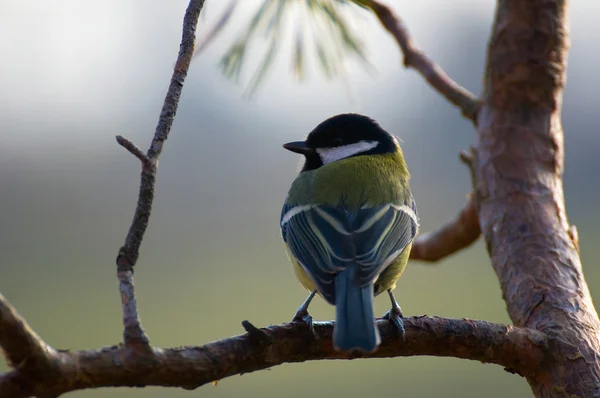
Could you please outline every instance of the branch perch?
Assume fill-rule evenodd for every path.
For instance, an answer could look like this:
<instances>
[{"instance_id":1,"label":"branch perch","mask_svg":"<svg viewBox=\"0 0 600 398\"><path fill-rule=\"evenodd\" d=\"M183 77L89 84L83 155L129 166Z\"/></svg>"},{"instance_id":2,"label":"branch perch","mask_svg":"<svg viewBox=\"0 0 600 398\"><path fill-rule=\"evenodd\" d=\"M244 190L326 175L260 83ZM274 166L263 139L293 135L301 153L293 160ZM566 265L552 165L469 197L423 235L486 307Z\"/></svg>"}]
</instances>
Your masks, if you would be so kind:
<instances>
[{"instance_id":1,"label":"branch perch","mask_svg":"<svg viewBox=\"0 0 600 398\"><path fill-rule=\"evenodd\" d=\"M474 122L476 121L477 113L479 106L479 100L475 95L450 78L439 66L425 55L417 46L414 42L407 28L401 18L388 6L377 0L371 0L364 2L375 14L383 26L396 40L404 56L404 64L407 68L412 67L422 75L431 86L453 104L459 108L465 117Z\"/></svg>"},{"instance_id":2,"label":"branch perch","mask_svg":"<svg viewBox=\"0 0 600 398\"><path fill-rule=\"evenodd\" d=\"M180 387L191 389L234 375L248 373L282 364L327 359L375 358L426 355L463 358L501 365L510 371L526 375L536 371L549 354L549 337L539 331L466 319L449 319L423 316L404 319L409 344L405 344L398 338L396 330L387 320L378 319L383 342L375 353L366 355L335 352L332 346L333 322L315 322L315 338L304 323L291 323L258 329L245 320L244 327L250 332L201 346L163 349L153 348L151 361L139 356L131 356L127 346L115 346L92 351L57 352L53 350L51 355L59 365L57 376L42 383L24 383L16 371L0 376L0 397L22 398L35 395L56 396L74 390L112 386L149 386ZM257 339L258 334L265 337Z\"/></svg>"}]
</instances>

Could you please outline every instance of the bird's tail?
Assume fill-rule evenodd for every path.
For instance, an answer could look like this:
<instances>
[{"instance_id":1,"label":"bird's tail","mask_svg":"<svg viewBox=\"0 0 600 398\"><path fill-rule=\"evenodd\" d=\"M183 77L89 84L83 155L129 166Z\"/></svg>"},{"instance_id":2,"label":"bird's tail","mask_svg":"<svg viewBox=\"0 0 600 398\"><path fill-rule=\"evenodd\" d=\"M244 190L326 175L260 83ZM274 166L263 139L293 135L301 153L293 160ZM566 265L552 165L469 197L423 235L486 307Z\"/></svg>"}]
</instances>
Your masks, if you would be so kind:
<instances>
[{"instance_id":1,"label":"bird's tail","mask_svg":"<svg viewBox=\"0 0 600 398\"><path fill-rule=\"evenodd\" d=\"M372 353L380 343L380 335L374 318L373 301L373 288L372 284L361 287L356 284L355 277L358 266L349 266L335 276L335 293L336 321L333 339L335 350L342 351L358 350Z\"/></svg>"}]
</instances>

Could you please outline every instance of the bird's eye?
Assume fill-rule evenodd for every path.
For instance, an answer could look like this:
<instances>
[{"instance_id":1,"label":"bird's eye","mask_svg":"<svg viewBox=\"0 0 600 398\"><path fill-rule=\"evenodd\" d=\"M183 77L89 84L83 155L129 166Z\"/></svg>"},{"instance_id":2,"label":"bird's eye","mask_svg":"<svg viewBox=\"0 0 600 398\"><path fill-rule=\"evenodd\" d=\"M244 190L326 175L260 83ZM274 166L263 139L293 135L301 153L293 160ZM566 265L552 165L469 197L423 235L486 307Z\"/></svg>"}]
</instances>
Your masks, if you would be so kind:
<instances>
[{"instance_id":1,"label":"bird's eye","mask_svg":"<svg viewBox=\"0 0 600 398\"><path fill-rule=\"evenodd\" d=\"M343 139L341 138L335 138L332 142L332 146L335 147L342 146L343 144Z\"/></svg>"}]
</instances>

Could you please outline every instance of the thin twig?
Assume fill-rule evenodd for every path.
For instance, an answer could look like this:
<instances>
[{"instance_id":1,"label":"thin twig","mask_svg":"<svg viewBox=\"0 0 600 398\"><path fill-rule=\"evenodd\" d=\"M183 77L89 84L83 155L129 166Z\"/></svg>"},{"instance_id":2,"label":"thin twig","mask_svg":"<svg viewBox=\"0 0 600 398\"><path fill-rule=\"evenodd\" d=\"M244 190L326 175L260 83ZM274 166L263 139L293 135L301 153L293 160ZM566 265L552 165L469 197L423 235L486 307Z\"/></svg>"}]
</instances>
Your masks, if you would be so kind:
<instances>
[{"instance_id":1,"label":"thin twig","mask_svg":"<svg viewBox=\"0 0 600 398\"><path fill-rule=\"evenodd\" d=\"M370 0L365 2L374 12L384 27L396 40L404 56L404 65L415 69L425 78L430 85L452 103L461 109L463 115L475 123L479 106L479 101L476 96L450 78L441 68L431 60L418 48L401 18L389 7L376 0ZM411 251L410 258L424 261L435 262L464 248L476 241L481 234L475 200L470 197L468 203L457 216L450 220L446 224L436 231L419 236L416 240ZM468 153L463 152L460 159L472 168L472 161Z\"/></svg>"},{"instance_id":2,"label":"thin twig","mask_svg":"<svg viewBox=\"0 0 600 398\"><path fill-rule=\"evenodd\" d=\"M123 321L124 329L124 341L126 345L134 347L142 351L149 352L150 341L141 324L137 309L137 304L134 287L133 272L129 270L120 270L118 273L119 286L121 295Z\"/></svg>"},{"instance_id":3,"label":"thin twig","mask_svg":"<svg viewBox=\"0 0 600 398\"><path fill-rule=\"evenodd\" d=\"M371 0L366 3L376 15L384 27L396 40L404 56L404 65L415 69L425 78L430 85L452 103L461 109L463 115L474 122L476 121L477 113L479 106L479 101L475 95L454 81L435 63L431 60L417 47L403 21L391 8L376 0Z\"/></svg>"},{"instance_id":4,"label":"thin twig","mask_svg":"<svg viewBox=\"0 0 600 398\"><path fill-rule=\"evenodd\" d=\"M137 147L134 143L120 135L117 135L116 138L118 144L122 146L135 156L141 161L143 166L147 166L150 162L149 158L144 154L142 150Z\"/></svg>"},{"instance_id":5,"label":"thin twig","mask_svg":"<svg viewBox=\"0 0 600 398\"><path fill-rule=\"evenodd\" d=\"M522 375L531 375L551 355L548 349L549 337L536 330L465 319L450 319L423 316L405 319L407 344L399 339L395 328L386 320L378 320L383 344L373 354L341 353L334 350L332 344L333 322L314 322L315 339L302 323L291 323L258 329L251 328L249 333L213 342L203 346L162 349L153 347L151 361L139 356L129 356L126 346L116 346L90 351L58 352L59 372L56 378L34 383L21 379L16 370L0 376L0 397L22 398L37 395L41 392L55 396L71 391L92 388L126 386L160 386L193 389L234 375L248 373L286 363L294 363L312 360L397 357L421 355L462 358L500 365ZM269 339L256 339L257 333L266 335Z\"/></svg>"},{"instance_id":6,"label":"thin twig","mask_svg":"<svg viewBox=\"0 0 600 398\"><path fill-rule=\"evenodd\" d=\"M156 169L158 165L158 159L172 126L185 79L187 75L194 50L196 28L200 13L204 4L204 0L190 0L183 22L182 38L178 55L169 87L164 102L154 136L147 154L143 155L139 149L129 141L118 135L117 141L142 161L143 165L137 205L134 216L123 246L120 249L117 257L118 277L120 285L124 326L124 344L142 348L142 351L149 352L149 340L142 328L137 309L133 281L133 270L138 258L140 246L149 221L155 192Z\"/></svg>"},{"instance_id":7,"label":"thin twig","mask_svg":"<svg viewBox=\"0 0 600 398\"><path fill-rule=\"evenodd\" d=\"M167 138L173 123L184 83L194 52L194 48L196 36L196 29L199 16L204 4L204 0L191 0L186 11L183 23L182 40L180 44L180 48L171 80L151 145L147 153L148 158L158 158L162 150L164 142Z\"/></svg>"},{"instance_id":8,"label":"thin twig","mask_svg":"<svg viewBox=\"0 0 600 398\"><path fill-rule=\"evenodd\" d=\"M157 161L162 149L164 142L167 138L172 126L185 79L187 75L194 50L195 31L199 15L205 0L191 0L184 16L182 39L179 52L174 70L151 145L146 155L148 159ZM155 172L150 170L142 174L139 198L135 214L123 247L119 251L118 264L123 267L133 267L137 260L142 239L148 224L154 194Z\"/></svg>"},{"instance_id":9,"label":"thin twig","mask_svg":"<svg viewBox=\"0 0 600 398\"><path fill-rule=\"evenodd\" d=\"M472 194L470 195L464 208L453 218L436 231L428 233L418 236L413 245L410 255L411 259L429 262L435 262L460 250L467 247L476 241L481 234L477 210L476 202Z\"/></svg>"}]
</instances>

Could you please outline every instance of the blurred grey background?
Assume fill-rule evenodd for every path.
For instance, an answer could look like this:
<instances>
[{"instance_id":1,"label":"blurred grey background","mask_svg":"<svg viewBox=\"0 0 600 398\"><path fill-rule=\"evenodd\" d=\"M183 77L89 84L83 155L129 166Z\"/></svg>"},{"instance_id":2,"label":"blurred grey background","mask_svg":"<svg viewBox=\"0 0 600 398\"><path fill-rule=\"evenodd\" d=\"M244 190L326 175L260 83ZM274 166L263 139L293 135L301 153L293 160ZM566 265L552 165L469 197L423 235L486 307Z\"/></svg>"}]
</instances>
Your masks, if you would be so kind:
<instances>
[{"instance_id":1,"label":"blurred grey background","mask_svg":"<svg viewBox=\"0 0 600 398\"><path fill-rule=\"evenodd\" d=\"M333 114L350 111L368 114L401 138L413 176L413 188L421 213L422 231L430 231L456 213L470 188L468 172L458 161L458 152L473 143L474 128L412 71L403 70L395 43L368 13L357 11L356 27L363 31L369 57L377 72L368 74L357 61L347 60L347 80L326 80L313 63L303 84L290 75L290 45L283 50L269 78L251 101L241 98L253 69L247 68L238 84L223 78L215 65L260 0L244 0L227 30L192 64L174 126L161 159L155 204L137 268L136 283L142 321L154 344L161 346L196 345L243 332L240 323L245 318L260 326L289 320L306 294L296 281L281 246L278 225L279 209L300 159L280 147L282 143L303 138L316 124ZM123 134L145 149L150 142L177 52L186 0L106 0L99 2L76 0L5 0L0 3L0 253L0 289L39 334L55 347L77 349L100 347L121 341L122 326L114 260L133 215L139 182L140 162L115 143L114 134ZM71 393L69 397L281 397L327 396L343 392L346 397L362 397L375 391L387 396L424 397L528 397L531 393L525 381L494 366L461 360L420 357L377 360L315 362L280 366L267 371L230 378L191 392L175 389L109 389ZM594 298L600 294L600 270L597 266L600 215L596 207L600 197L597 123L600 59L596 50L598 2L573 2L571 10L571 49L564 105L566 153L565 187L570 221L579 227L584 270ZM435 266L412 262L396 290L406 315L425 314L509 322L496 278L481 242ZM405 20L419 45L461 83L476 93L480 93L486 45L494 10L493 0L388 0ZM225 4L209 0L200 21L199 34L206 32ZM332 319L334 309L318 299L311 308L316 319ZM389 308L387 299L377 299L378 314Z\"/></svg>"}]
</instances>

